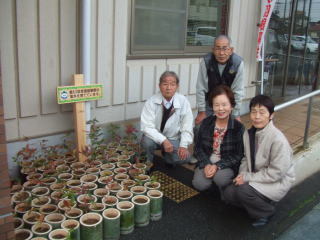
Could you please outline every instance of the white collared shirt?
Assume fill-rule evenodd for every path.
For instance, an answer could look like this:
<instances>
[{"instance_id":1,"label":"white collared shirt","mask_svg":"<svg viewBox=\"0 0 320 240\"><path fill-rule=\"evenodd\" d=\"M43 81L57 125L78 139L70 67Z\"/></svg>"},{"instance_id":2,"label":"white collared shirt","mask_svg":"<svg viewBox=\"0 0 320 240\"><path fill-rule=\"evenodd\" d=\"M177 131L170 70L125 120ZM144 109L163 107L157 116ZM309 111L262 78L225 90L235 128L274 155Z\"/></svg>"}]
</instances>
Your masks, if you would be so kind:
<instances>
[{"instance_id":1,"label":"white collared shirt","mask_svg":"<svg viewBox=\"0 0 320 240\"><path fill-rule=\"evenodd\" d=\"M173 101L174 97L172 97L170 101L168 101L164 98L162 98L163 105L164 105L166 109L169 109L173 103Z\"/></svg>"}]
</instances>

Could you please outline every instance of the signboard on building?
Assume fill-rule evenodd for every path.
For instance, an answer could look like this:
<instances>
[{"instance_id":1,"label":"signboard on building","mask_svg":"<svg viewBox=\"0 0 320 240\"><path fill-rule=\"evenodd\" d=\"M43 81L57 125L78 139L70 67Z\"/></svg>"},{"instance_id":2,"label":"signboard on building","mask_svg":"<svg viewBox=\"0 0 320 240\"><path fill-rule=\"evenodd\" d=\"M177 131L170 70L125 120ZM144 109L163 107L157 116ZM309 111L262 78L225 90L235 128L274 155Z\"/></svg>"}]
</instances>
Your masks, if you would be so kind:
<instances>
[{"instance_id":1,"label":"signboard on building","mask_svg":"<svg viewBox=\"0 0 320 240\"><path fill-rule=\"evenodd\" d=\"M58 104L62 104L79 102L95 100L101 99L103 96L102 92L103 86L102 84L95 84L91 85L71 86L63 86L57 87L57 100Z\"/></svg>"}]
</instances>

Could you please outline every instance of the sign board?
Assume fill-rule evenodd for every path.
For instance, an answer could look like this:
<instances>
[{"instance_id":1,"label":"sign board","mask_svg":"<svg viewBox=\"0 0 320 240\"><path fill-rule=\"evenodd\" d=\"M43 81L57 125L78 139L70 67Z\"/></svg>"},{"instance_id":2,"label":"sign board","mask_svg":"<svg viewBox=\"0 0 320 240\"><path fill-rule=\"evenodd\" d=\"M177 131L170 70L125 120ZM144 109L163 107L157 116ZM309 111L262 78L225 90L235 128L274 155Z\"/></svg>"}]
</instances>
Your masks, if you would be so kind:
<instances>
[{"instance_id":1,"label":"sign board","mask_svg":"<svg viewBox=\"0 0 320 240\"><path fill-rule=\"evenodd\" d=\"M103 88L103 84L95 84L91 85L70 86L65 86L57 87L57 100L58 104L62 104L79 102L95 100L101 99L103 96L102 92Z\"/></svg>"}]
</instances>

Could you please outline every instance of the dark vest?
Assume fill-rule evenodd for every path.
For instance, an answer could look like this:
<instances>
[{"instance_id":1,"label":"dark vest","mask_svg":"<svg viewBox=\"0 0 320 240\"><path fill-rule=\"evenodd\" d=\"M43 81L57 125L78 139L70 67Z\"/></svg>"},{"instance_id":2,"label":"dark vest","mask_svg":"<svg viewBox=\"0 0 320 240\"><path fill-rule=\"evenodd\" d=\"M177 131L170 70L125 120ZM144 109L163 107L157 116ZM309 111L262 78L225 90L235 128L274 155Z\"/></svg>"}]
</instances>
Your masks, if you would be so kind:
<instances>
[{"instance_id":1,"label":"dark vest","mask_svg":"<svg viewBox=\"0 0 320 240\"><path fill-rule=\"evenodd\" d=\"M232 54L227 62L221 77L219 72L218 63L212 53L210 53L203 57L206 65L208 80L208 92L206 95L206 99L207 99L211 91L217 86L222 84L231 87L232 84L235 78L242 60L242 58L236 54L234 53Z\"/></svg>"}]
</instances>

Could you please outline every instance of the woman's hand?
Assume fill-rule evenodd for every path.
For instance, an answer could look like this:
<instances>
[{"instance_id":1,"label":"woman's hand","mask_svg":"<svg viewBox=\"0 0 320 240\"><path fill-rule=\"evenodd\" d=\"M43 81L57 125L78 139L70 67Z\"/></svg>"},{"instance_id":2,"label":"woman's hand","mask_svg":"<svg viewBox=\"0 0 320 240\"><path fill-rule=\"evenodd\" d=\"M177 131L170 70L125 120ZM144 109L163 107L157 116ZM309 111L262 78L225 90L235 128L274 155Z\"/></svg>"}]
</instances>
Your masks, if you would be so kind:
<instances>
[{"instance_id":1,"label":"woman's hand","mask_svg":"<svg viewBox=\"0 0 320 240\"><path fill-rule=\"evenodd\" d=\"M233 181L234 185L238 186L244 184L244 180L242 175L238 175Z\"/></svg>"},{"instance_id":2,"label":"woman's hand","mask_svg":"<svg viewBox=\"0 0 320 240\"><path fill-rule=\"evenodd\" d=\"M218 169L217 165L213 164L215 165L207 164L209 165L206 165L204 169L204 173L207 178L212 178L214 176Z\"/></svg>"}]
</instances>

